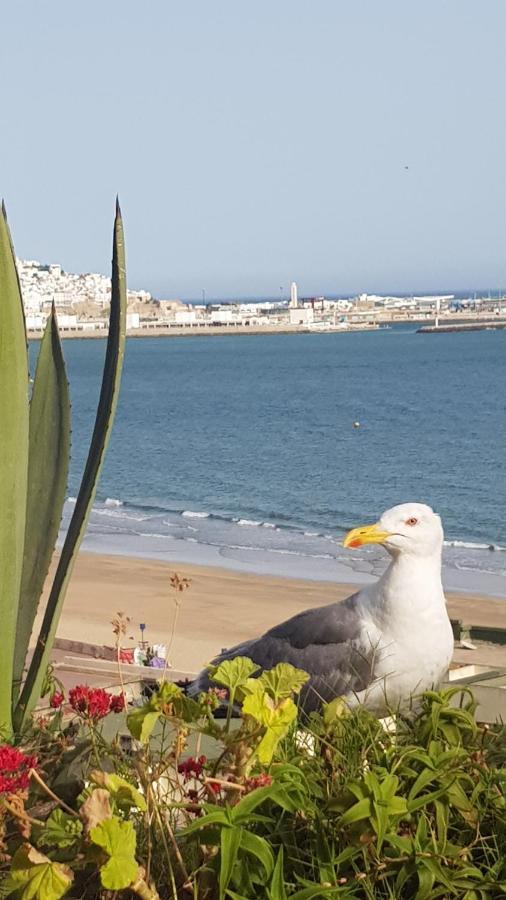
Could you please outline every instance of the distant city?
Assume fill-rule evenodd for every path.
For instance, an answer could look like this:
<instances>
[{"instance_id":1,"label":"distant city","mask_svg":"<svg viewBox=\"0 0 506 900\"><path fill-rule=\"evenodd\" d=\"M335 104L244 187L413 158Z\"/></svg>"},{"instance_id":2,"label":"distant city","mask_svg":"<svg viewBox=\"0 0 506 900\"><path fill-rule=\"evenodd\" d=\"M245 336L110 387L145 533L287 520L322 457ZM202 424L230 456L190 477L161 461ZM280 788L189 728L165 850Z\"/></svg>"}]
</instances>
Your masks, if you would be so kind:
<instances>
[{"instance_id":1,"label":"distant city","mask_svg":"<svg viewBox=\"0 0 506 900\"><path fill-rule=\"evenodd\" d=\"M184 302L178 299L158 299L145 290L128 290L127 330L132 333L185 333L199 331L324 331L373 328L396 321L421 321L438 317L453 321L477 318L506 316L506 297L500 292L494 297L487 295L464 296L455 294L390 296L363 293L349 298L300 296L295 280L290 287L289 298L253 301L205 302L205 291L202 303ZM17 260L28 332L35 335L42 332L53 302L57 312L59 328L65 334L99 336L107 330L107 316L111 295L111 279L98 273L77 274L65 272L60 265Z\"/></svg>"}]
</instances>

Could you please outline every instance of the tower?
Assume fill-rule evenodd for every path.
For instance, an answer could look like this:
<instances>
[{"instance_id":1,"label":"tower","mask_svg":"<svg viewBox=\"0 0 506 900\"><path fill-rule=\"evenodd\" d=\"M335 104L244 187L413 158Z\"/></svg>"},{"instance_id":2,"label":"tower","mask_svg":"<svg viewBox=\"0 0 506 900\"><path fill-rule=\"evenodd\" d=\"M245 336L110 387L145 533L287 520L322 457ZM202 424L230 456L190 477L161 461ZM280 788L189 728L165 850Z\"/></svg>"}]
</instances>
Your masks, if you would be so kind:
<instances>
[{"instance_id":1,"label":"tower","mask_svg":"<svg viewBox=\"0 0 506 900\"><path fill-rule=\"evenodd\" d=\"M298 291L296 282L292 282L290 289L290 302L289 304L290 308L298 308Z\"/></svg>"}]
</instances>

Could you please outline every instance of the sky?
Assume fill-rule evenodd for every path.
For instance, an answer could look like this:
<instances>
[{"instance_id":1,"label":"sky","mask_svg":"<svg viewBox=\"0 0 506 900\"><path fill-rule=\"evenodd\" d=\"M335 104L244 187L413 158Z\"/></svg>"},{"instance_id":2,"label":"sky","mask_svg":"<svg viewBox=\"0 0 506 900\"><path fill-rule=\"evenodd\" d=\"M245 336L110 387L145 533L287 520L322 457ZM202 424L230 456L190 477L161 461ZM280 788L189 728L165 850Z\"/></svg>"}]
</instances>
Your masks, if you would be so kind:
<instances>
[{"instance_id":1,"label":"sky","mask_svg":"<svg viewBox=\"0 0 506 900\"><path fill-rule=\"evenodd\" d=\"M297 280L300 295L506 287L506 3L502 0L246 0L86 0L19 0L2 7L0 69L0 192L5 198L17 253L21 258L61 263L68 272L109 271L114 198L119 193L125 222L129 284L163 298L288 296L290 281Z\"/></svg>"}]
</instances>

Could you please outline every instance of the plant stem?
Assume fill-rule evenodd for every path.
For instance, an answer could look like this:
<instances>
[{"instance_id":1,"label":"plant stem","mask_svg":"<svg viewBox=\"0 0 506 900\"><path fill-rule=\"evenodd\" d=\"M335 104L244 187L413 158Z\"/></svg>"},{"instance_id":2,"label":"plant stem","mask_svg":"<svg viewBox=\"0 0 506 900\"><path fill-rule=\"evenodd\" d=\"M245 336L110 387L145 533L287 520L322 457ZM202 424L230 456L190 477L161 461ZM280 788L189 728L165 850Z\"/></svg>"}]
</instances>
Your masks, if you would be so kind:
<instances>
[{"instance_id":1,"label":"plant stem","mask_svg":"<svg viewBox=\"0 0 506 900\"><path fill-rule=\"evenodd\" d=\"M158 806L157 800L153 792L152 785L148 782L146 785L153 807L160 831L164 847L168 865L173 896L173 900L178 900L177 893L177 888L174 875L170 853L166 838L165 831Z\"/></svg>"},{"instance_id":2,"label":"plant stem","mask_svg":"<svg viewBox=\"0 0 506 900\"><path fill-rule=\"evenodd\" d=\"M181 869L181 871L185 880L185 885L191 884L191 880L186 868L178 845L172 828L169 821L167 817L165 817L165 822L170 839L174 849L175 854Z\"/></svg>"},{"instance_id":3,"label":"plant stem","mask_svg":"<svg viewBox=\"0 0 506 900\"><path fill-rule=\"evenodd\" d=\"M96 736L94 728L92 724L88 723L89 725L90 735L93 752L97 766L102 771L102 767L98 751L96 740Z\"/></svg>"},{"instance_id":4,"label":"plant stem","mask_svg":"<svg viewBox=\"0 0 506 900\"><path fill-rule=\"evenodd\" d=\"M148 884L141 874L130 886L130 890L139 896L143 900L160 900L158 892Z\"/></svg>"},{"instance_id":5,"label":"plant stem","mask_svg":"<svg viewBox=\"0 0 506 900\"><path fill-rule=\"evenodd\" d=\"M227 734L229 733L232 713L233 705L235 697L235 690L232 690L229 695L229 699L228 704L226 721L225 726L225 730Z\"/></svg>"},{"instance_id":6,"label":"plant stem","mask_svg":"<svg viewBox=\"0 0 506 900\"><path fill-rule=\"evenodd\" d=\"M21 820L21 821L30 823L32 825L43 826L46 824L41 820L30 817L26 812L21 810L14 807L4 798L0 801L1 807L5 809L14 817Z\"/></svg>"},{"instance_id":7,"label":"plant stem","mask_svg":"<svg viewBox=\"0 0 506 900\"><path fill-rule=\"evenodd\" d=\"M172 624L171 634L169 639L169 643L166 650L164 670L163 671L163 678L165 678L167 668L173 666L170 662L169 655L172 649L173 644L175 636L176 628L179 614L180 604L176 599L175 604L175 611Z\"/></svg>"},{"instance_id":8,"label":"plant stem","mask_svg":"<svg viewBox=\"0 0 506 900\"><path fill-rule=\"evenodd\" d=\"M63 809L69 814L74 817L79 818L78 814L52 791L35 769L32 768L29 773L30 777L38 783L38 784L45 792L52 799Z\"/></svg>"},{"instance_id":9,"label":"plant stem","mask_svg":"<svg viewBox=\"0 0 506 900\"><path fill-rule=\"evenodd\" d=\"M217 778L205 778L204 781L205 784L217 784L221 785L224 789L237 791L242 792L246 790L245 786L232 782Z\"/></svg>"},{"instance_id":10,"label":"plant stem","mask_svg":"<svg viewBox=\"0 0 506 900\"><path fill-rule=\"evenodd\" d=\"M119 640L119 636L116 643L116 653L117 661L118 673L124 705L126 709L126 701L125 686L122 672L120 655L121 653L120 638Z\"/></svg>"}]
</instances>

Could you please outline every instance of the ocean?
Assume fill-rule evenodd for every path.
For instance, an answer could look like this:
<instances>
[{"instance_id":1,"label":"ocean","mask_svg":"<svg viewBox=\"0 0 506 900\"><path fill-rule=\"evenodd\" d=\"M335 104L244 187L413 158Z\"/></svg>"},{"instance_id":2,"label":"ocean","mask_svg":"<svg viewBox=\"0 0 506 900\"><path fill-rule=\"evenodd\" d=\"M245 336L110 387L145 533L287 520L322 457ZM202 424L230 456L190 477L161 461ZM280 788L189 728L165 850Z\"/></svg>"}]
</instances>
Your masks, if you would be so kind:
<instances>
[{"instance_id":1,"label":"ocean","mask_svg":"<svg viewBox=\"0 0 506 900\"><path fill-rule=\"evenodd\" d=\"M444 586L506 597L506 412L505 385L506 331L486 331L463 334L419 335L413 326L398 326L372 332L128 339L117 419L84 546L86 550L226 567L253 572L316 579L358 582L376 577L386 565L386 554L378 546L346 551L339 544L347 528L377 519L388 506L411 500L427 503L440 513L445 529ZM63 342L72 394L73 436L72 461L63 530L71 513L89 441L100 383L105 341L76 339Z\"/></svg>"}]
</instances>

